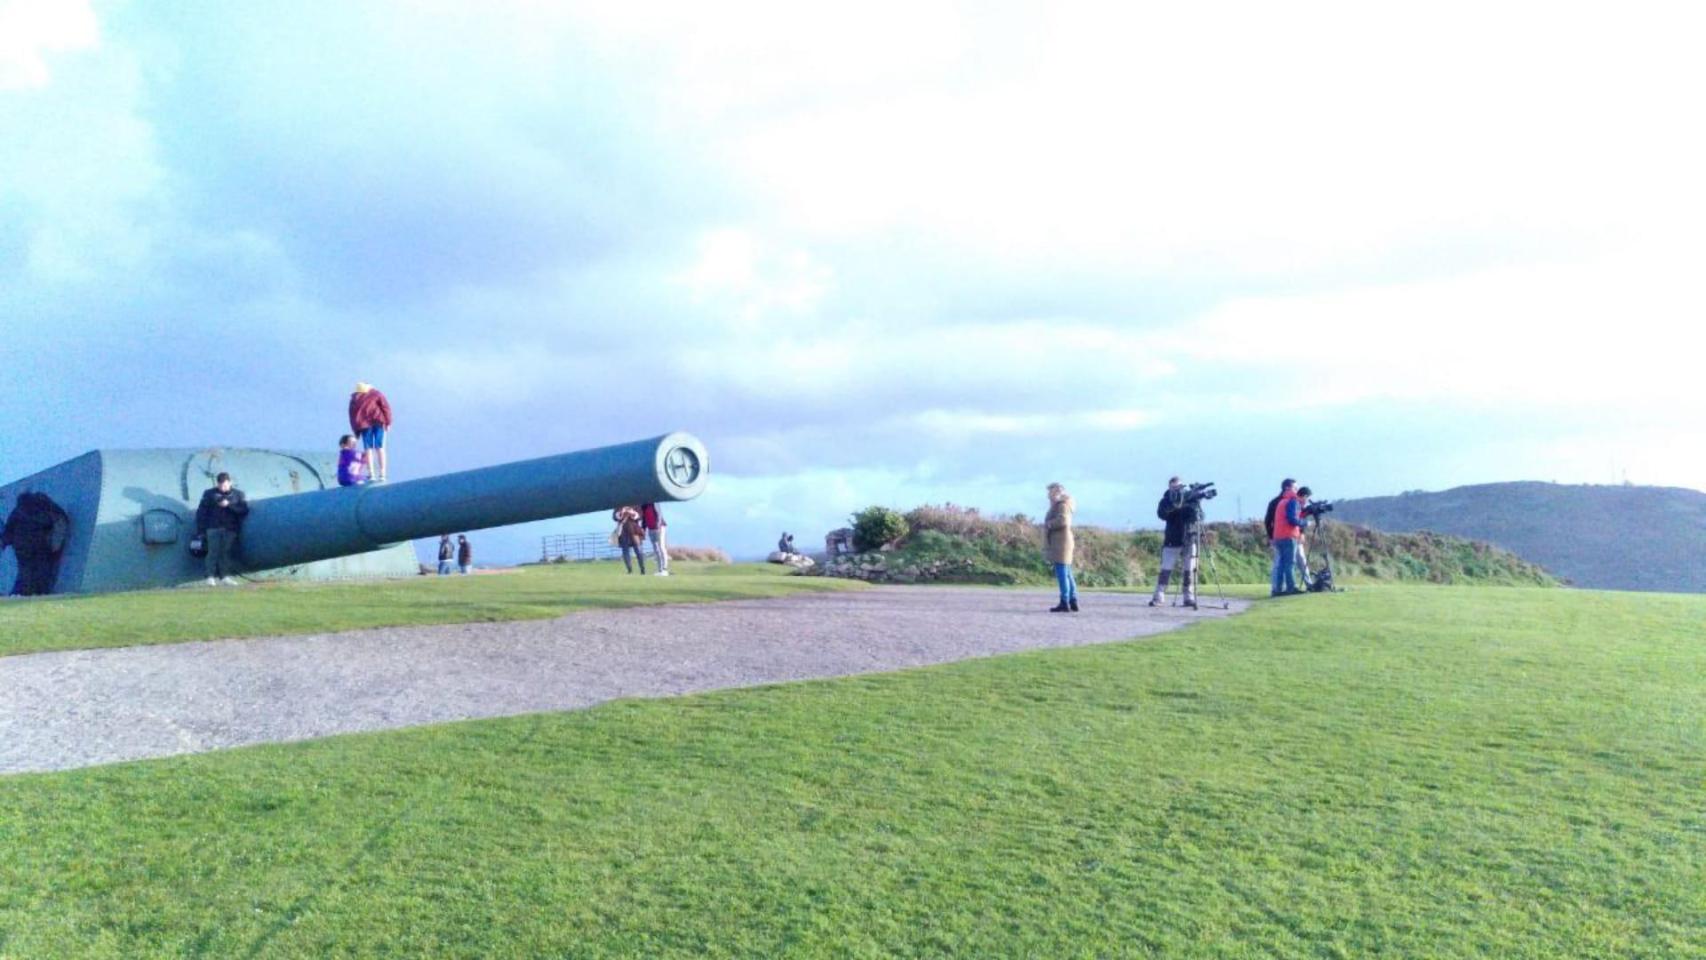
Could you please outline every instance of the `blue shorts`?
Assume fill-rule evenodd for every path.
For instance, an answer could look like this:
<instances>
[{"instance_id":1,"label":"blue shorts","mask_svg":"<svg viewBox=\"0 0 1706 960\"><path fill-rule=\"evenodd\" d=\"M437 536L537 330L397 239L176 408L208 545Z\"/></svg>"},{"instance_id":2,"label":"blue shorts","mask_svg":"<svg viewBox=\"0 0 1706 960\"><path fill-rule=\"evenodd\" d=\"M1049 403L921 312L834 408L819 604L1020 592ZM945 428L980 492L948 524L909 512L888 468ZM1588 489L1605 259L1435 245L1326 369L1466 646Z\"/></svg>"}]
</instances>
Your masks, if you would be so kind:
<instances>
[{"instance_id":1,"label":"blue shorts","mask_svg":"<svg viewBox=\"0 0 1706 960\"><path fill-rule=\"evenodd\" d=\"M384 448L385 428L377 425L361 430L360 439L364 449Z\"/></svg>"}]
</instances>

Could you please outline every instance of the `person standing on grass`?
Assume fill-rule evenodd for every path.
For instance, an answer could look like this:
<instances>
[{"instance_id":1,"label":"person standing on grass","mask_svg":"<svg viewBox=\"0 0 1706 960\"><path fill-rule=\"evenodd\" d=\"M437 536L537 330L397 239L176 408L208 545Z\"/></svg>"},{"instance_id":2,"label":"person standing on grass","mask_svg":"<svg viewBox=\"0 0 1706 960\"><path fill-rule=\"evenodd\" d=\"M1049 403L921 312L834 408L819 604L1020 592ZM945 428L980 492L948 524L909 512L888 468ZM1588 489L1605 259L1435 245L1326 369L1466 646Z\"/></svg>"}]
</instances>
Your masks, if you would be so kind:
<instances>
[{"instance_id":1,"label":"person standing on grass","mask_svg":"<svg viewBox=\"0 0 1706 960\"><path fill-rule=\"evenodd\" d=\"M1188 499L1188 493L1179 477L1173 476L1158 505L1157 515L1165 524L1158 582L1148 605L1156 608L1163 604L1171 575L1179 571L1183 606L1196 609L1197 537L1202 514L1199 502Z\"/></svg>"},{"instance_id":2,"label":"person standing on grass","mask_svg":"<svg viewBox=\"0 0 1706 960\"><path fill-rule=\"evenodd\" d=\"M1284 497L1296 488L1296 480L1292 478L1287 478L1282 481L1279 495L1272 499L1266 507L1264 522L1267 539L1270 545L1270 562L1277 562L1277 552L1274 546L1275 513Z\"/></svg>"},{"instance_id":3,"label":"person standing on grass","mask_svg":"<svg viewBox=\"0 0 1706 960\"><path fill-rule=\"evenodd\" d=\"M655 503L645 503L640 506L641 522L652 548L655 563L658 568L657 576L669 576L669 557L666 545L666 531L667 525Z\"/></svg>"},{"instance_id":4,"label":"person standing on grass","mask_svg":"<svg viewBox=\"0 0 1706 960\"><path fill-rule=\"evenodd\" d=\"M450 536L446 534L441 536L438 546L438 565L437 572L439 576L448 575L452 572L452 562L456 552L456 547L451 543Z\"/></svg>"},{"instance_id":5,"label":"person standing on grass","mask_svg":"<svg viewBox=\"0 0 1706 960\"><path fill-rule=\"evenodd\" d=\"M639 572L642 576L646 573L642 546L646 538L639 510L632 506L625 505L618 508L613 512L613 519L617 524L617 543L621 550L623 562L628 573L634 573L634 565L630 558L630 552L634 560L638 560Z\"/></svg>"},{"instance_id":6,"label":"person standing on grass","mask_svg":"<svg viewBox=\"0 0 1706 960\"><path fill-rule=\"evenodd\" d=\"M387 481L388 465L385 444L386 433L392 426L392 412L387 400L379 390L364 382L358 382L349 402L349 421L352 432L360 437L365 456L371 458L370 481L382 483Z\"/></svg>"},{"instance_id":7,"label":"person standing on grass","mask_svg":"<svg viewBox=\"0 0 1706 960\"><path fill-rule=\"evenodd\" d=\"M1300 529L1296 543L1295 566L1295 575L1299 588L1307 593L1311 584L1311 578L1306 550L1310 524L1308 514L1303 512L1311 500L1312 492L1308 486L1300 486L1297 490L1299 507Z\"/></svg>"},{"instance_id":8,"label":"person standing on grass","mask_svg":"<svg viewBox=\"0 0 1706 960\"><path fill-rule=\"evenodd\" d=\"M1046 558L1053 567L1059 588L1060 602L1050 612L1075 612L1079 610L1075 579L1072 572L1075 550L1075 541L1072 529L1072 517L1075 510L1075 502L1060 483L1051 483L1046 490L1050 505L1044 521L1045 549Z\"/></svg>"},{"instance_id":9,"label":"person standing on grass","mask_svg":"<svg viewBox=\"0 0 1706 960\"><path fill-rule=\"evenodd\" d=\"M457 561L460 573L466 575L471 572L473 552L471 544L464 535L457 535Z\"/></svg>"},{"instance_id":10,"label":"person standing on grass","mask_svg":"<svg viewBox=\"0 0 1706 960\"><path fill-rule=\"evenodd\" d=\"M364 482L368 463L367 455L356 451L356 439L353 435L347 434L341 437L339 443L340 450L337 471L337 481L340 487L359 485Z\"/></svg>"},{"instance_id":11,"label":"person standing on grass","mask_svg":"<svg viewBox=\"0 0 1706 960\"><path fill-rule=\"evenodd\" d=\"M236 546L243 520L249 511L245 496L241 490L234 487L229 474L221 471L216 477L216 485L204 492L196 512L196 535L204 540L206 548L205 564L206 582L209 586L220 585L235 585L236 581L229 575L234 572L231 555Z\"/></svg>"},{"instance_id":12,"label":"person standing on grass","mask_svg":"<svg viewBox=\"0 0 1706 960\"><path fill-rule=\"evenodd\" d=\"M1274 562L1271 578L1270 596L1296 595L1302 592L1297 585L1295 576L1296 548L1302 529L1301 505L1296 493L1288 484L1283 490L1273 514L1273 530Z\"/></svg>"}]
</instances>

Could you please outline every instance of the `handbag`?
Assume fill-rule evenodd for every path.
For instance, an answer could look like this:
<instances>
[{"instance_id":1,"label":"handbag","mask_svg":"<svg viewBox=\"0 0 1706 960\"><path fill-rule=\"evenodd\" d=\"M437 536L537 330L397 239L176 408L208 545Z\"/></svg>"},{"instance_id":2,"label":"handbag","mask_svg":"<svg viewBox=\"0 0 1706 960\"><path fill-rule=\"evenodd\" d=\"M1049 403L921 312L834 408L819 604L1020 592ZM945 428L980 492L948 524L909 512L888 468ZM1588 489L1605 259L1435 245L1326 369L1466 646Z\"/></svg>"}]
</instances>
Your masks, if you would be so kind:
<instances>
[{"instance_id":1,"label":"handbag","mask_svg":"<svg viewBox=\"0 0 1706 960\"><path fill-rule=\"evenodd\" d=\"M204 534L196 534L188 541L188 550L191 555L196 558L205 558L208 552L206 540Z\"/></svg>"}]
</instances>

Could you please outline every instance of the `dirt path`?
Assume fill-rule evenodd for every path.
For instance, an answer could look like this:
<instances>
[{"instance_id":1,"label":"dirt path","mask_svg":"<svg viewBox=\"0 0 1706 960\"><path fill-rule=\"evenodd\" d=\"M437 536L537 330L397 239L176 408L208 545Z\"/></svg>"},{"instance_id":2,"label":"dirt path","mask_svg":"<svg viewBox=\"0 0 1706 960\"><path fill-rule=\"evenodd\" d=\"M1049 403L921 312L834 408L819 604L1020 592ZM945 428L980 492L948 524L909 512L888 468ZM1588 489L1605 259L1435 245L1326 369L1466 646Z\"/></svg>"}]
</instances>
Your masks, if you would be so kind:
<instances>
[{"instance_id":1,"label":"dirt path","mask_svg":"<svg viewBox=\"0 0 1706 960\"><path fill-rule=\"evenodd\" d=\"M328 634L34 654L0 658L0 773L53 770L247 745L468 719L580 708L616 698L665 696L729 687L892 670L1038 648L1084 645L1154 634L1226 612L1145 607L1146 597L1132 594L1088 594L1080 615L1046 613L1052 596L1006 590L914 587L757 600L581 612L554 620L377 629Z\"/></svg>"}]
</instances>

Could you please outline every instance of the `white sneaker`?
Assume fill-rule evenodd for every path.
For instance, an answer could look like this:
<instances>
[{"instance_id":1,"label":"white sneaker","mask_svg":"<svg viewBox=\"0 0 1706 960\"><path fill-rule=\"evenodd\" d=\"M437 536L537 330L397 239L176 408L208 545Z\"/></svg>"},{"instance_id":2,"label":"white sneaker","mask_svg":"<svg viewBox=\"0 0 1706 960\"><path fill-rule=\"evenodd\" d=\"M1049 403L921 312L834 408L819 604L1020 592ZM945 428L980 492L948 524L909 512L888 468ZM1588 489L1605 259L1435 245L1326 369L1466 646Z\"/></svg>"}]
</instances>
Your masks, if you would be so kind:
<instances>
[{"instance_id":1,"label":"white sneaker","mask_svg":"<svg viewBox=\"0 0 1706 960\"><path fill-rule=\"evenodd\" d=\"M669 576L670 574L668 570L661 570L655 575L660 576Z\"/></svg>"},{"instance_id":2,"label":"white sneaker","mask_svg":"<svg viewBox=\"0 0 1706 960\"><path fill-rule=\"evenodd\" d=\"M205 584L210 587L218 585L218 581L213 577L209 577L205 579Z\"/></svg>"},{"instance_id":3,"label":"white sneaker","mask_svg":"<svg viewBox=\"0 0 1706 960\"><path fill-rule=\"evenodd\" d=\"M229 577L224 577L219 580L219 585L238 585L237 581Z\"/></svg>"}]
</instances>

